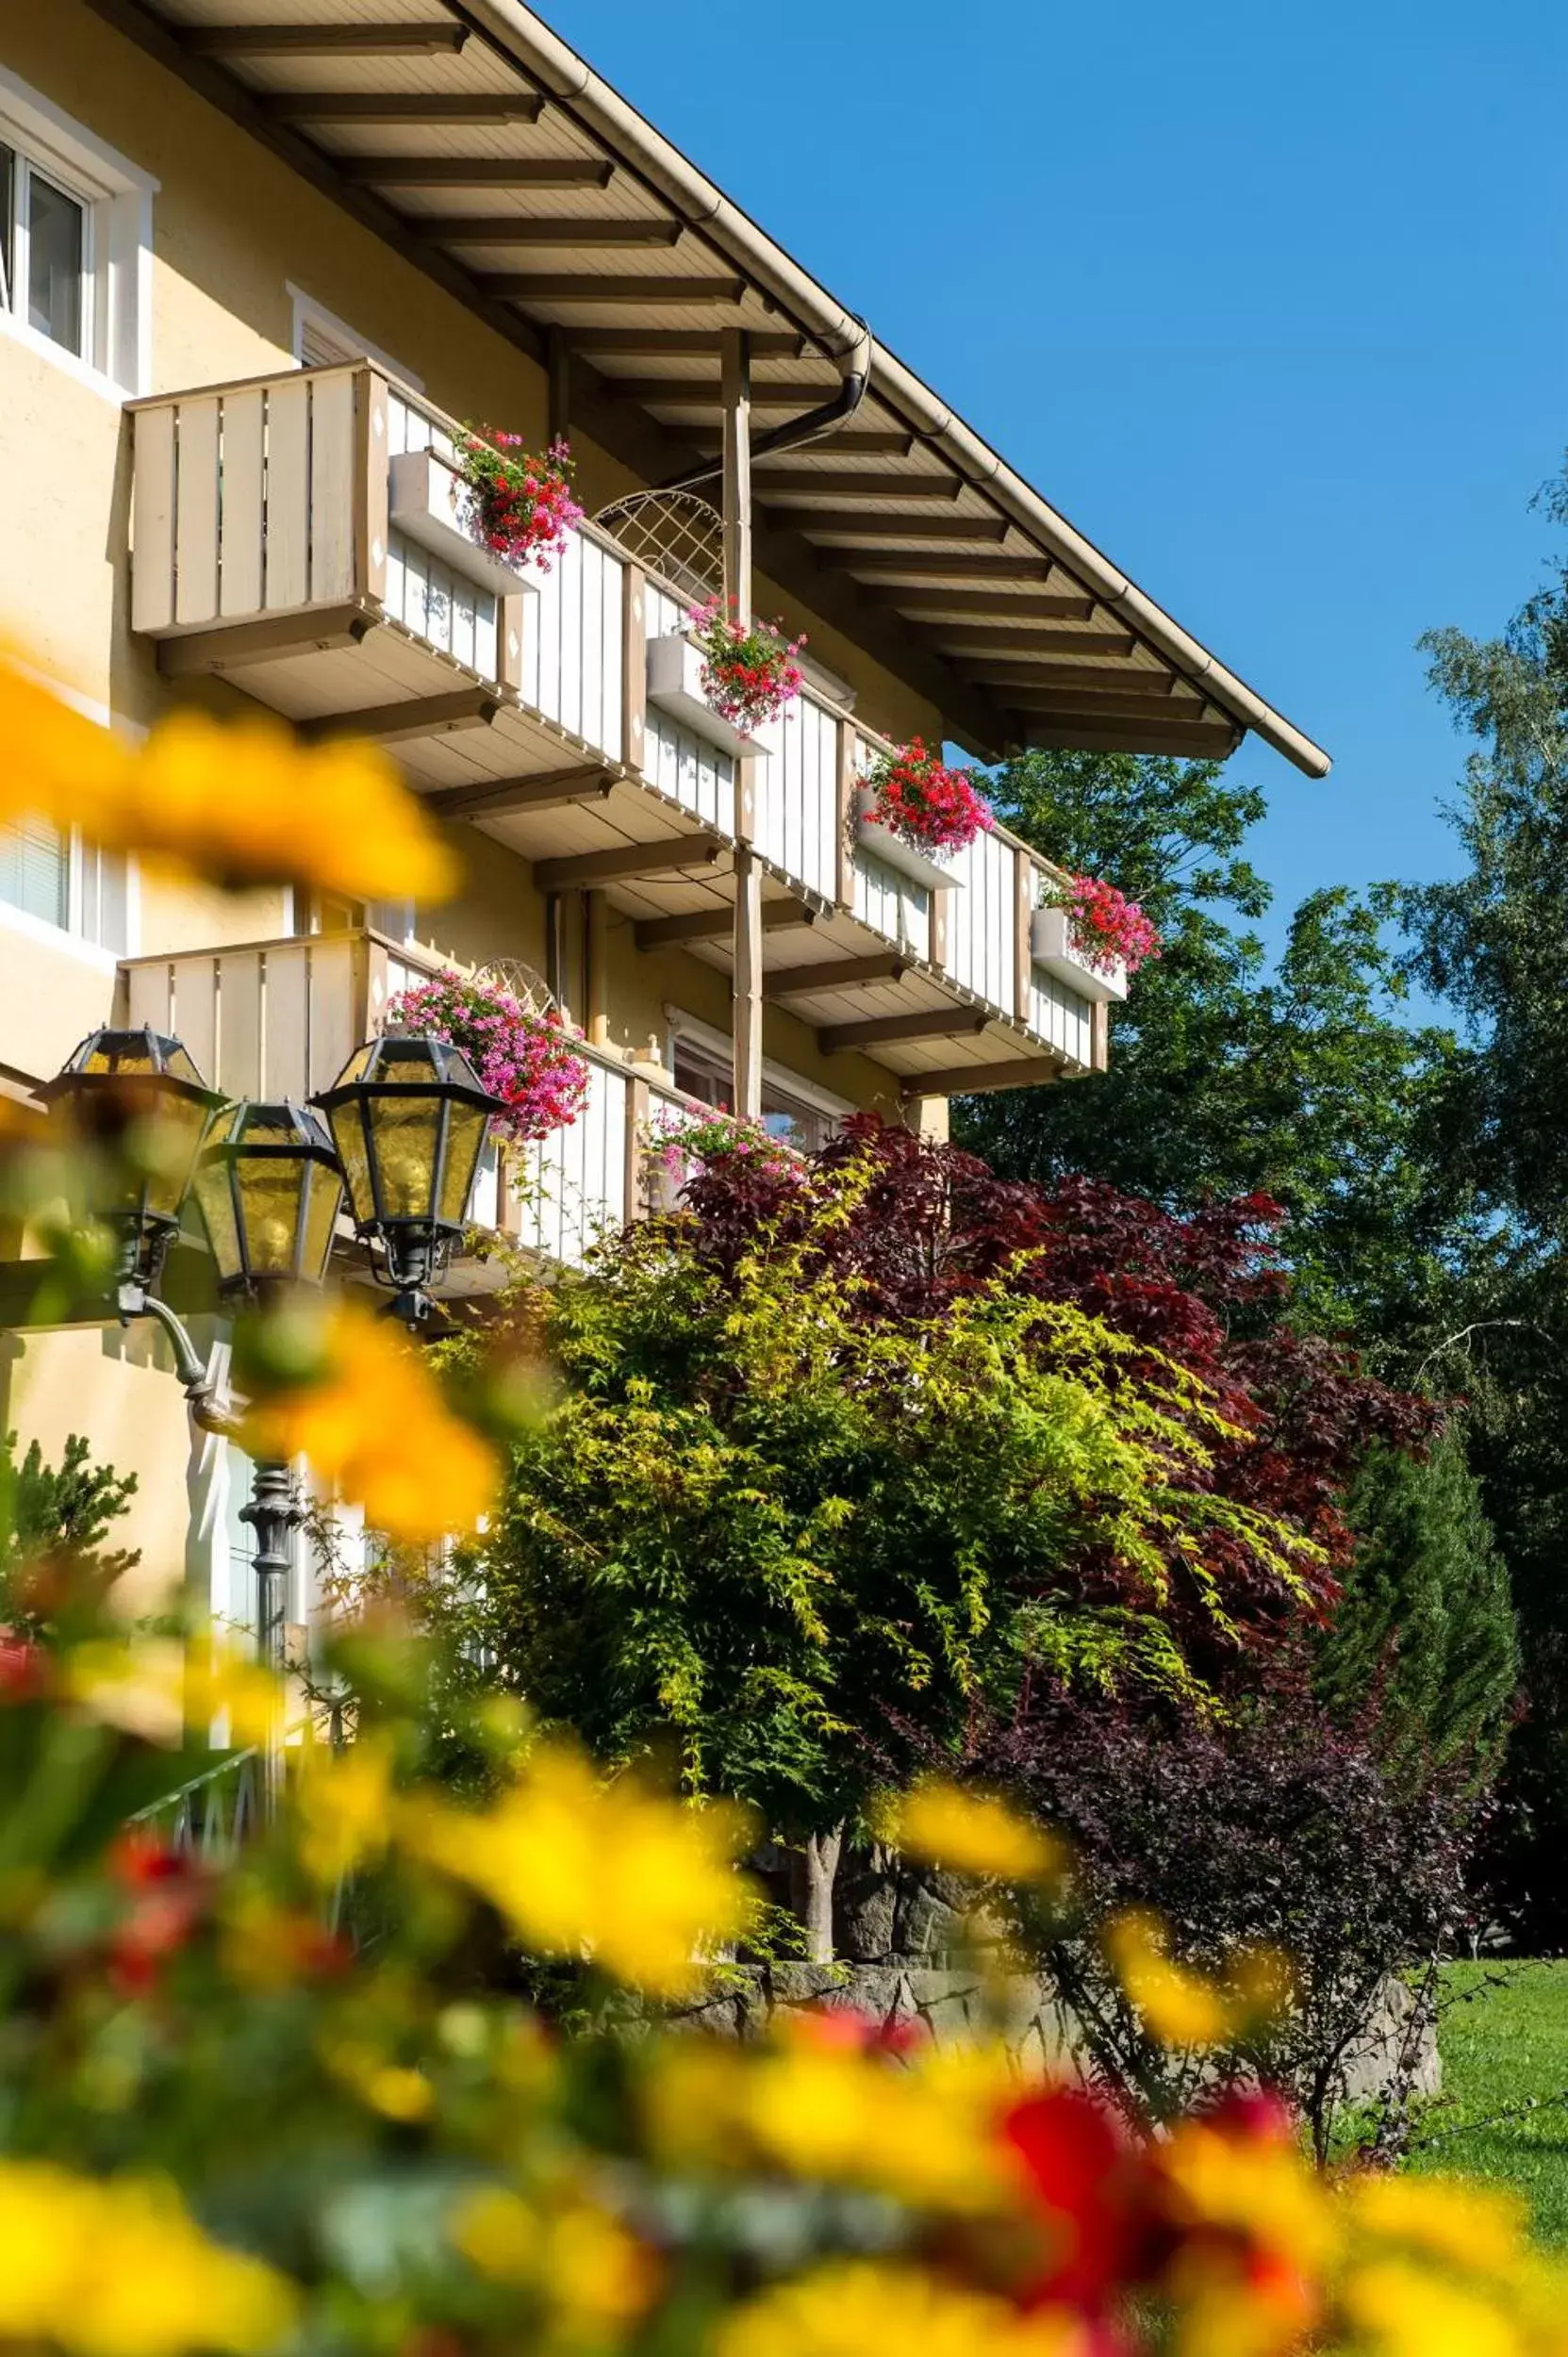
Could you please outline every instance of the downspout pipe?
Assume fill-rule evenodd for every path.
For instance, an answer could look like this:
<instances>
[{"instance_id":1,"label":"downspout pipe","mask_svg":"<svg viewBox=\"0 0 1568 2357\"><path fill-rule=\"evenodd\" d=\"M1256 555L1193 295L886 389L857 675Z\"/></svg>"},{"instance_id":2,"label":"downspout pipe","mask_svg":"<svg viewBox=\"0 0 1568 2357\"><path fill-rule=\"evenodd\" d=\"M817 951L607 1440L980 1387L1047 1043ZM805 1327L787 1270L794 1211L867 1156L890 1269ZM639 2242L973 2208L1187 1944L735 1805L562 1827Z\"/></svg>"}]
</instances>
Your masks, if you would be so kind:
<instances>
[{"instance_id":1,"label":"downspout pipe","mask_svg":"<svg viewBox=\"0 0 1568 2357\"><path fill-rule=\"evenodd\" d=\"M751 459L792 449L829 436L854 416L864 401L870 384L873 338L863 322L860 347L849 357L837 392L824 403L795 418L787 420L750 444ZM658 485L660 491L685 491L722 473L722 453Z\"/></svg>"}]
</instances>

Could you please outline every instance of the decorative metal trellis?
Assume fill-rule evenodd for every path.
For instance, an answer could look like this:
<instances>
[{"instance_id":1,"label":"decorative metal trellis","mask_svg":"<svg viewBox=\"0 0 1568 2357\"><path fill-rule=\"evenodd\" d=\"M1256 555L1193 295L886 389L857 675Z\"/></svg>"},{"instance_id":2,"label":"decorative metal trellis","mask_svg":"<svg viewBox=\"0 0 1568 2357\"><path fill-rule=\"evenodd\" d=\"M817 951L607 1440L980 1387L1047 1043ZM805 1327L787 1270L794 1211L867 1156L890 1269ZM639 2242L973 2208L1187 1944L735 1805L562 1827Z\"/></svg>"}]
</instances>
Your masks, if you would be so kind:
<instances>
[{"instance_id":1,"label":"decorative metal trellis","mask_svg":"<svg viewBox=\"0 0 1568 2357\"><path fill-rule=\"evenodd\" d=\"M724 577L722 518L710 503L691 491L652 491L632 493L607 505L593 519L599 528L614 537L630 557L659 576L696 606L722 597Z\"/></svg>"}]
</instances>

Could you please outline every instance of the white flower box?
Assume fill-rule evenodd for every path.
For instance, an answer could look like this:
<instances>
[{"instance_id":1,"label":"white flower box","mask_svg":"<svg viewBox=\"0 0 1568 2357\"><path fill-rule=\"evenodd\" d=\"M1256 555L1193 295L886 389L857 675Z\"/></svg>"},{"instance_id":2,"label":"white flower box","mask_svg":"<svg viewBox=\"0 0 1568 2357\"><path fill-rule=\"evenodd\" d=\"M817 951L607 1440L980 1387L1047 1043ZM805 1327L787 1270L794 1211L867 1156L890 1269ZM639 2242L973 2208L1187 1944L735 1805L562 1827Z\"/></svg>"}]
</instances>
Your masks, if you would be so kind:
<instances>
[{"instance_id":1,"label":"white flower box","mask_svg":"<svg viewBox=\"0 0 1568 2357\"><path fill-rule=\"evenodd\" d=\"M942 885L961 885L963 881L933 857L905 841L893 829L876 820L877 798L875 788L864 783L857 790L856 840L862 850L926 890Z\"/></svg>"},{"instance_id":2,"label":"white flower box","mask_svg":"<svg viewBox=\"0 0 1568 2357\"><path fill-rule=\"evenodd\" d=\"M1125 964L1118 959L1108 972L1089 963L1080 948L1066 909L1044 906L1033 911L1032 925L1032 954L1033 962L1065 983L1083 997L1096 1001L1121 1001L1127 997L1128 977Z\"/></svg>"},{"instance_id":3,"label":"white flower box","mask_svg":"<svg viewBox=\"0 0 1568 2357\"><path fill-rule=\"evenodd\" d=\"M751 753L765 750L757 739L718 715L702 691L703 658L699 649L684 635L673 634L650 640L647 647L647 693L649 701L669 714L695 733L731 753Z\"/></svg>"},{"instance_id":4,"label":"white flower box","mask_svg":"<svg viewBox=\"0 0 1568 2357\"><path fill-rule=\"evenodd\" d=\"M460 578L487 589L499 598L516 594L525 585L523 573L479 543L464 520L470 496L456 468L429 449L394 455L389 466L389 521L392 527L446 563Z\"/></svg>"}]
</instances>

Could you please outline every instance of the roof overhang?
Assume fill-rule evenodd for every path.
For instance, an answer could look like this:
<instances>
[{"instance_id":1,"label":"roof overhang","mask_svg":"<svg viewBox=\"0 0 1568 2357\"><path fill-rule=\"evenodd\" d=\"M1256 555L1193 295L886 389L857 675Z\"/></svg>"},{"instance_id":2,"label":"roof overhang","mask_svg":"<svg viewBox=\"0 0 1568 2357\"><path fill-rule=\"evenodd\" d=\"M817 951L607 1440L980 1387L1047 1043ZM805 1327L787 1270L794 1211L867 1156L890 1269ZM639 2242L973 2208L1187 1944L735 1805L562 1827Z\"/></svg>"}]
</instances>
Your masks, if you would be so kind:
<instances>
[{"instance_id":1,"label":"roof overhang","mask_svg":"<svg viewBox=\"0 0 1568 2357\"><path fill-rule=\"evenodd\" d=\"M89 0L100 15L137 41L533 356L570 373L572 415L585 432L652 483L718 449L721 330L751 331L753 399L762 429L818 406L867 343L866 328L519 0L377 0L372 18L361 0ZM1310 777L1327 774L1329 757L1191 635L1016 473L916 375L872 337L869 389L849 426L758 465L756 564L937 706L951 735L983 756L1026 744L1220 757L1250 729Z\"/></svg>"}]
</instances>

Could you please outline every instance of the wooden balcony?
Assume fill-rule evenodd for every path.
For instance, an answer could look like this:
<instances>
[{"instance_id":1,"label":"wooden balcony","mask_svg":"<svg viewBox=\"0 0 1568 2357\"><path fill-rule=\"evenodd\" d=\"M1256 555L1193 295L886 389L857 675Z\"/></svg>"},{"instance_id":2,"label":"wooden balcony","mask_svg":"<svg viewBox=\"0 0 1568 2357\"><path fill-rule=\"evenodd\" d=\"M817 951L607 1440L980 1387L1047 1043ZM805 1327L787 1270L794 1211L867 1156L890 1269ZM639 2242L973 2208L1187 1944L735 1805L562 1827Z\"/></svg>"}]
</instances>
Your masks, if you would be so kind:
<instances>
[{"instance_id":1,"label":"wooden balcony","mask_svg":"<svg viewBox=\"0 0 1568 2357\"><path fill-rule=\"evenodd\" d=\"M160 668L173 679L217 673L311 733L355 733L382 741L437 811L489 833L532 863L542 892L596 887L635 921L641 947L675 944L729 972L735 846L750 841L765 868L764 989L817 1030L825 1051L855 1050L887 1065L907 1096L1048 1080L1104 1063L1104 1012L1032 963L1030 918L1049 868L1000 829L948 863L941 882L914 882L855 841L857 783L879 743L827 700L808 692L743 755L648 697L647 646L686 630L683 600L588 525L552 571L504 592L490 565L469 562L407 509L408 458L425 453L438 473L461 427L370 363L282 374L135 403L132 627L158 641Z\"/></svg>"},{"instance_id":2,"label":"wooden balcony","mask_svg":"<svg viewBox=\"0 0 1568 2357\"><path fill-rule=\"evenodd\" d=\"M360 930L124 961L116 1019L182 1038L206 1078L228 1096L302 1101L331 1083L357 1044L376 1032L388 999L438 966L371 931ZM470 1209L472 1224L553 1261L576 1264L602 1231L618 1229L662 1199L665 1175L645 1150L647 1138L666 1108L677 1118L705 1111L669 1085L656 1067L627 1063L576 1041L591 1075L587 1102L573 1125L524 1148L487 1149ZM456 1291L487 1291L505 1263L480 1259L458 1267Z\"/></svg>"}]
</instances>

